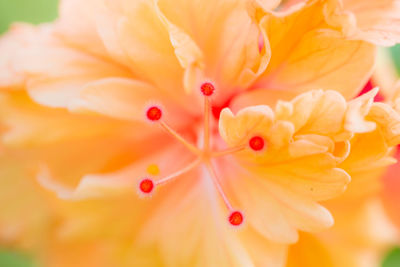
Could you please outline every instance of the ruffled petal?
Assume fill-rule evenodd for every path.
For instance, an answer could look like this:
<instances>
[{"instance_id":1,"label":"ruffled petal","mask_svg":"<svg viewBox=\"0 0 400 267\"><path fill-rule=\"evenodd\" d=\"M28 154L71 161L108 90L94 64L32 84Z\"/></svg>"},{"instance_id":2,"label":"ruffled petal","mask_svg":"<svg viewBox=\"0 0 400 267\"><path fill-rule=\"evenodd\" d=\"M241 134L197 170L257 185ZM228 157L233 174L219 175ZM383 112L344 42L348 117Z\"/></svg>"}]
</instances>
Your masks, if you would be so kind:
<instances>
[{"instance_id":1,"label":"ruffled petal","mask_svg":"<svg viewBox=\"0 0 400 267\"><path fill-rule=\"evenodd\" d=\"M322 15L323 3L319 1L313 1L298 5L283 13L267 13L263 16L257 15L262 29L266 32L267 40L271 49L272 56L267 69L252 86L253 90L266 90L264 98L268 98L269 90L281 93L280 98L284 100L290 99L302 92L315 89L336 90L348 98L356 96L371 74L374 63L374 46L361 41L346 40L335 30L327 25Z\"/></svg>"},{"instance_id":2,"label":"ruffled petal","mask_svg":"<svg viewBox=\"0 0 400 267\"><path fill-rule=\"evenodd\" d=\"M324 10L327 22L333 26L340 27L344 35L349 39L364 40L377 45L386 46L390 46L394 45L400 41L400 2L397 0L374 0L370 1L358 0L328 0Z\"/></svg>"},{"instance_id":3,"label":"ruffled petal","mask_svg":"<svg viewBox=\"0 0 400 267\"><path fill-rule=\"evenodd\" d=\"M398 137L394 127L376 129L375 125L387 127L389 115L373 116L380 113L373 109L382 105L381 110L389 110L390 106L379 103L372 103L377 91L373 90L369 93L348 102L336 91L313 91L300 95L289 102L278 102L274 112L267 106L247 107L234 115L227 109L222 111L220 119L220 135L231 147L244 146L244 150L235 154L238 162L228 169L235 169L222 176L230 178L224 181L241 209L249 212L250 222L260 234L275 241L286 242L293 242L297 239L296 230L314 232L330 227L333 223L332 217L328 211L317 203L339 196L344 192L350 181L350 175L355 177L356 181L355 185L350 185L355 189L362 185L366 192L368 187L362 184L374 185L373 180L368 181L358 178L361 174L393 163L387 155L395 142L389 144L388 141ZM254 136L263 137L266 149L258 152L253 151L247 143ZM277 228L256 218L266 212L276 220L283 220ZM272 131L279 122L281 131ZM281 139L271 138L276 135L287 136ZM387 134L379 129L392 129ZM375 127L360 127L371 124ZM368 153L364 150L368 146Z\"/></svg>"}]
</instances>

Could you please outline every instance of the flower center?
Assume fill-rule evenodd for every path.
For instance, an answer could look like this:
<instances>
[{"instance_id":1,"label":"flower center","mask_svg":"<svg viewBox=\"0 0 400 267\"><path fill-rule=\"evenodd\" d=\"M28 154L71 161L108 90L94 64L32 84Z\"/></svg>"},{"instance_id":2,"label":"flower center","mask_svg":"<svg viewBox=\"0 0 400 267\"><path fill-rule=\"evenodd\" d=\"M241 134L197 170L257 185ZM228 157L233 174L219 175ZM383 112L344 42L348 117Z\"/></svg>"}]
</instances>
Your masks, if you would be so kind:
<instances>
[{"instance_id":1,"label":"flower center","mask_svg":"<svg viewBox=\"0 0 400 267\"><path fill-rule=\"evenodd\" d=\"M227 149L220 151L216 151L212 150L212 146L210 134L210 121L212 114L211 98L215 91L215 87L211 82L207 82L200 85L200 90L204 97L204 107L203 146L199 147L189 142L165 122L163 118L163 112L160 106L152 106L146 110L146 116L148 120L157 124L169 134L182 144L197 157L195 160L174 173L154 181L147 177L142 179L139 184L139 189L141 194L151 194L159 186L163 185L172 180L175 179L201 165L204 165L207 169L209 173L216 190L222 199L229 213L228 219L227 221L233 226L239 226L243 224L244 218L243 213L235 209L231 204L221 185L216 169L214 168L213 161L216 158L230 155L249 148L254 151L261 151L264 147L264 139L259 136L254 136L248 141L248 145L244 145ZM156 168L153 166L148 170L152 170L153 174Z\"/></svg>"}]
</instances>

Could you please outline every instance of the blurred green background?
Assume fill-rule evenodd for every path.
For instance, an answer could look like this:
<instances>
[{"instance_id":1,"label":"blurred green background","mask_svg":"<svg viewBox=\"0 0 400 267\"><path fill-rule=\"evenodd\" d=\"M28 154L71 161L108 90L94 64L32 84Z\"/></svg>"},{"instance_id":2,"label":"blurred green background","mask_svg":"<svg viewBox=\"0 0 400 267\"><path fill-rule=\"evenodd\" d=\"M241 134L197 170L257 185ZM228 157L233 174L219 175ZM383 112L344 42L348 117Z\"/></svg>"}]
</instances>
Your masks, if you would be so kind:
<instances>
[{"instance_id":1,"label":"blurred green background","mask_svg":"<svg viewBox=\"0 0 400 267\"><path fill-rule=\"evenodd\" d=\"M54 20L57 15L57 10L58 0L0 0L0 33L4 32L8 27L11 22L16 21L24 21L28 22L37 23Z\"/></svg>"},{"instance_id":2,"label":"blurred green background","mask_svg":"<svg viewBox=\"0 0 400 267\"><path fill-rule=\"evenodd\" d=\"M4 33L12 22L19 21L34 23L36 24L42 22L53 21L57 16L57 6L58 0L0 0L0 33ZM0 267L32 267L36 266L28 255L7 249L0 249ZM395 248L388 252L386 257L382 263L382 267L400 267L400 248ZM400 46L390 48L396 66L400 76Z\"/></svg>"}]
</instances>

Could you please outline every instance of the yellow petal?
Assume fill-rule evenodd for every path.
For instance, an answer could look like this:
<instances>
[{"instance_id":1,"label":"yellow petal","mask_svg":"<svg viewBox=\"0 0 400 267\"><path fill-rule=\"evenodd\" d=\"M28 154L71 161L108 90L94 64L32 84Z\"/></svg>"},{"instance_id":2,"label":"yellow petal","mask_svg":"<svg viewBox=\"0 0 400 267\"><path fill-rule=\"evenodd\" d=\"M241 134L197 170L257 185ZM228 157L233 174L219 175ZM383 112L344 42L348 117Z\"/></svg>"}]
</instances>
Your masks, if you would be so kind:
<instances>
[{"instance_id":1,"label":"yellow petal","mask_svg":"<svg viewBox=\"0 0 400 267\"><path fill-rule=\"evenodd\" d=\"M372 103L377 89L348 102L338 92L317 90L302 94L289 102L278 101L274 112L267 106L257 106L244 108L235 115L228 109L223 110L220 117L220 135L231 147L242 146L254 135L261 136L265 142L265 150L258 152L252 151L250 146L235 154L238 163L226 170L224 175L231 178L222 182L230 189L229 193L243 209L247 211L252 225L257 232L269 239L282 242L292 242L297 239L296 230L314 232L329 228L333 223L333 219L328 210L317 203L340 196L345 190L351 179L349 175L354 176L355 182L349 184L352 188L347 195L354 197L354 191L364 192L358 195L366 194L375 188L376 180L368 178L368 173L377 178L376 171L393 162L389 157L390 147L396 144L398 137L397 126L390 127L389 121L394 121L395 126L397 120L388 119L398 115L389 105L381 103ZM275 227L256 217L263 212L278 221L279 227ZM286 136L278 139L276 135ZM374 127L368 127L370 123ZM394 140L391 144L388 140Z\"/></svg>"},{"instance_id":2,"label":"yellow petal","mask_svg":"<svg viewBox=\"0 0 400 267\"><path fill-rule=\"evenodd\" d=\"M220 117L219 125L220 129L220 133L224 140L229 144L241 145L248 141L247 139L253 137L249 134L261 134L264 132L268 131L272 124L274 117L272 110L267 106L254 106L256 107L251 107L241 110L236 116L227 108L222 111Z\"/></svg>"},{"instance_id":3,"label":"yellow petal","mask_svg":"<svg viewBox=\"0 0 400 267\"><path fill-rule=\"evenodd\" d=\"M369 118L377 123L377 125L381 127L385 139L389 146L394 146L400 143L400 114L395 110L391 107L382 103L374 103L371 108L369 115Z\"/></svg>"},{"instance_id":4,"label":"yellow petal","mask_svg":"<svg viewBox=\"0 0 400 267\"><path fill-rule=\"evenodd\" d=\"M334 266L329 251L321 241L311 235L305 233L302 234L298 243L290 247L288 255L288 259L286 267L314 267L321 266L332 267Z\"/></svg>"},{"instance_id":5,"label":"yellow petal","mask_svg":"<svg viewBox=\"0 0 400 267\"><path fill-rule=\"evenodd\" d=\"M301 95L292 100L290 104L281 102L278 102L277 107L277 118L283 120L288 120L293 122L296 130L302 133L311 133L334 134L340 131L342 127L342 122L346 109L346 103L344 98L339 93L332 91L325 91L320 90L318 91L312 91ZM286 105L289 108L285 108Z\"/></svg>"},{"instance_id":6,"label":"yellow petal","mask_svg":"<svg viewBox=\"0 0 400 267\"><path fill-rule=\"evenodd\" d=\"M360 133L365 132L371 132L376 128L376 124L372 121L367 120L366 117L369 114L374 98L378 92L377 87L375 89L349 102L345 120L345 127L348 131Z\"/></svg>"}]
</instances>

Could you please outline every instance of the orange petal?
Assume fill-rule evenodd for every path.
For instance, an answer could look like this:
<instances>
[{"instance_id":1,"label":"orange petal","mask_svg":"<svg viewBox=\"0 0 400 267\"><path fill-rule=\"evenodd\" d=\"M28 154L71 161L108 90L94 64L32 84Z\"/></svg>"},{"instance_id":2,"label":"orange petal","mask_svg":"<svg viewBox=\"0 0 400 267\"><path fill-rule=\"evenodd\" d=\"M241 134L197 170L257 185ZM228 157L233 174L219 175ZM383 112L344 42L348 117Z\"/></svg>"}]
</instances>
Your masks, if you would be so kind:
<instances>
[{"instance_id":1,"label":"orange petal","mask_svg":"<svg viewBox=\"0 0 400 267\"><path fill-rule=\"evenodd\" d=\"M317 89L335 90L341 93L348 99L356 96L371 74L374 63L374 56L375 50L374 46L360 41L345 40L339 32L329 28L321 15L323 6L320 2L314 1L303 5L294 6L290 11L280 14L267 14L260 19L260 24L266 32L271 49L272 57L267 69L251 88L258 89L280 91L285 100L305 91Z\"/></svg>"},{"instance_id":2,"label":"orange petal","mask_svg":"<svg viewBox=\"0 0 400 267\"><path fill-rule=\"evenodd\" d=\"M333 26L342 28L342 31L348 39L363 40L382 46L390 46L394 45L400 41L400 33L399 29L400 25L400 3L396 0L371 0L367 1L363 0L331 0L326 4L325 11L325 15L328 23Z\"/></svg>"},{"instance_id":3,"label":"orange petal","mask_svg":"<svg viewBox=\"0 0 400 267\"><path fill-rule=\"evenodd\" d=\"M36 35L36 38L27 43L22 50L18 50L18 47L13 47L16 51L13 59L15 68L26 77L27 85L27 89L32 98L39 103L52 107L66 107L71 99L79 94L79 93L88 82L106 77L122 77L131 76L129 70L117 64L75 49L68 46L55 36L52 28L45 28Z\"/></svg>"},{"instance_id":4,"label":"orange petal","mask_svg":"<svg viewBox=\"0 0 400 267\"><path fill-rule=\"evenodd\" d=\"M217 2L209 0L203 1L187 1L181 0L177 1L165 0L160 0L159 5L161 10L170 21L176 25L191 37L191 38L203 52L205 68L205 77L216 82L219 91L224 93L216 97L221 97L221 100L215 100L224 102L229 95L235 90L248 86L250 82L254 80L258 74L264 70L268 61L270 54L268 49L262 49L260 54L259 45L260 31L247 14L245 1L236 1L226 0Z\"/></svg>"},{"instance_id":5,"label":"orange petal","mask_svg":"<svg viewBox=\"0 0 400 267\"><path fill-rule=\"evenodd\" d=\"M145 115L146 109L149 105L154 104L161 105L169 122L180 122L184 121L182 111L182 107L172 95L165 91L159 90L149 84L131 79L115 78L108 78L89 83L84 87L78 96L71 100L68 106L71 111L76 112L81 112L90 111L95 112L116 118L126 120L130 120L142 122L146 120ZM187 108L189 113L197 111L193 103L189 103L182 95L180 101Z\"/></svg>"},{"instance_id":6,"label":"orange petal","mask_svg":"<svg viewBox=\"0 0 400 267\"><path fill-rule=\"evenodd\" d=\"M2 134L2 139L5 144L13 146L23 146L21 145L36 146L46 144L53 144L59 142L91 138L110 135L123 132L131 127L127 124L99 117L86 115L77 115L71 114L64 110L47 108L36 104L23 92L18 93L0 94L0 100L1 104L0 111L0 116L5 130Z\"/></svg>"}]
</instances>

